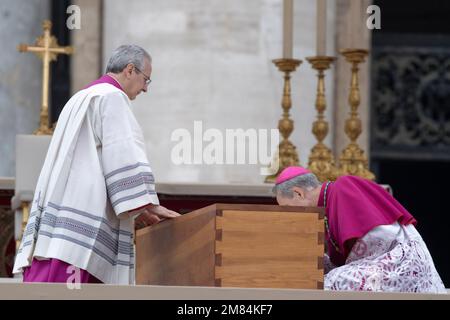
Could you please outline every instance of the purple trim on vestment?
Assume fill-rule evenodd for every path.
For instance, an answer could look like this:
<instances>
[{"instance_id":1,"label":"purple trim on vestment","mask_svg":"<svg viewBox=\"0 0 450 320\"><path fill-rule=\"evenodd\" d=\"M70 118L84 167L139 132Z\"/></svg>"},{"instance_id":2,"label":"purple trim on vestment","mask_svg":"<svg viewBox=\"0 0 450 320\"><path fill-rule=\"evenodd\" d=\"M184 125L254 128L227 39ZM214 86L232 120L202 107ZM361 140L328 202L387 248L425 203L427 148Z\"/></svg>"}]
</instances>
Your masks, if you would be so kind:
<instances>
[{"instance_id":1,"label":"purple trim on vestment","mask_svg":"<svg viewBox=\"0 0 450 320\"><path fill-rule=\"evenodd\" d=\"M106 74L104 75L98 79L92 82L84 88L88 88L92 86L97 84L106 83L110 84L123 91L123 89L118 81L116 80L112 77Z\"/></svg>"}]
</instances>

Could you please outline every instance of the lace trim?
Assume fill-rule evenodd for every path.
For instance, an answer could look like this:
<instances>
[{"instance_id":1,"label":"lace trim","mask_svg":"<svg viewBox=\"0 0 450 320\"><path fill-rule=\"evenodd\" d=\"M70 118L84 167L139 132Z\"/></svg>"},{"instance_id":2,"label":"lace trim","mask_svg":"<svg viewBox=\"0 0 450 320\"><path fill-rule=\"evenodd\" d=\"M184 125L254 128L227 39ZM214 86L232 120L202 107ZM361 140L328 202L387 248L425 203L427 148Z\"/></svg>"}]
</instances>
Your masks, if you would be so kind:
<instances>
[{"instance_id":1,"label":"lace trim","mask_svg":"<svg viewBox=\"0 0 450 320\"><path fill-rule=\"evenodd\" d=\"M328 272L325 277L325 289L332 290L344 290L398 292L416 292L447 293L440 277L436 270L431 256L425 244L419 234L412 225L404 226L396 223L389 226L380 226L375 228L355 243L348 257L345 265L336 268Z\"/></svg>"}]
</instances>

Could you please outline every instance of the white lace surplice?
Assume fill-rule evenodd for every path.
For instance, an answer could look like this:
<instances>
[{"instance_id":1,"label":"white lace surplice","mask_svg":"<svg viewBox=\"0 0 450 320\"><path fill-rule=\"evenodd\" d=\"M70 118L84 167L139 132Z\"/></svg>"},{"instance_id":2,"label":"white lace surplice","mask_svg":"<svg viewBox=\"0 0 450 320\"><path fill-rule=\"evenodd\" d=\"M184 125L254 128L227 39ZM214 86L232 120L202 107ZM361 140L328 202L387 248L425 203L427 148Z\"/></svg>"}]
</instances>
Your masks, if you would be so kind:
<instances>
[{"instance_id":1,"label":"white lace surplice","mask_svg":"<svg viewBox=\"0 0 450 320\"><path fill-rule=\"evenodd\" d=\"M447 293L442 281L435 267L431 256L422 238L413 225L403 226L397 222L391 225L378 226L369 232L355 243L346 261L345 265L333 268L327 255L325 261L325 290L333 290L371 291L394 292L412 292Z\"/></svg>"}]
</instances>

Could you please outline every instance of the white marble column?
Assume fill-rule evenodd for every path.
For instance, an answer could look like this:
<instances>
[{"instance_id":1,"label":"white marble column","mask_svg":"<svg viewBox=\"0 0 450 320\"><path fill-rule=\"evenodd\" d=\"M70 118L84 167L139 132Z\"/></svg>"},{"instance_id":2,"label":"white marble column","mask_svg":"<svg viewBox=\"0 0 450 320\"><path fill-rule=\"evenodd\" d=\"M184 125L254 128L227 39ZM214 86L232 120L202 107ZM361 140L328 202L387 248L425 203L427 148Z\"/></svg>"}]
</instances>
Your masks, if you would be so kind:
<instances>
[{"instance_id":1,"label":"white marble column","mask_svg":"<svg viewBox=\"0 0 450 320\"><path fill-rule=\"evenodd\" d=\"M102 32L103 10L103 0L75 0L72 4L79 6L81 14L81 29L77 29L71 30L71 37L72 45L75 49L75 54L71 56L71 91L74 93L83 88L89 83L97 78L103 73L101 60L102 52Z\"/></svg>"},{"instance_id":2,"label":"white marble column","mask_svg":"<svg viewBox=\"0 0 450 320\"><path fill-rule=\"evenodd\" d=\"M43 33L42 26L43 19L49 19L49 0L1 0L0 5L0 37L2 61L0 65L0 176L13 177L15 172L15 136L20 133L29 134L39 127L39 116L41 104L42 84L42 61L35 55L31 53L21 53L16 50L19 43L34 44L36 38Z\"/></svg>"},{"instance_id":3,"label":"white marble column","mask_svg":"<svg viewBox=\"0 0 450 320\"><path fill-rule=\"evenodd\" d=\"M135 43L148 49L153 58L153 81L147 93L140 96L133 103L133 109L143 129L149 156L157 181L164 182L241 183L263 183L264 177L259 174L260 165L175 165L171 160L171 150L177 142L171 142L171 134L177 129L184 128L193 135L194 120L203 121L203 131L214 128L225 134L225 129L276 129L282 114L281 101L282 96L283 76L271 61L282 57L282 0L210 0L173 0L169 1L149 0L129 0L125 2L104 1L104 44L103 65L107 61L113 49L124 43ZM316 142L310 130L317 113L314 106L317 82L316 74L306 61L292 76L292 102L291 117L296 124L290 140L297 146L302 164L306 165L310 150ZM303 60L307 57L315 55L316 6L313 0L294 0L294 58ZM333 55L334 41L333 33L334 1L330 1L328 54ZM327 75L328 120L332 114L333 78L333 69ZM332 131L325 142L332 141Z\"/></svg>"}]
</instances>

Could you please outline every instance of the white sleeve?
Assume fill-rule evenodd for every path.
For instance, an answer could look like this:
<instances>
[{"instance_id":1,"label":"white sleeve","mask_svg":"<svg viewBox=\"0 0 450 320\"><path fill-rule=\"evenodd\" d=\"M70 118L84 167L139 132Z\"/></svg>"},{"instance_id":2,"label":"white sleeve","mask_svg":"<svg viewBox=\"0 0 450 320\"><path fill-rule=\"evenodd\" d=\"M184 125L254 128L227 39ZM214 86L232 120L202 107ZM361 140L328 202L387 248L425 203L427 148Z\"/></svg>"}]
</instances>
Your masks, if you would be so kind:
<instances>
[{"instance_id":1,"label":"white sleeve","mask_svg":"<svg viewBox=\"0 0 450 320\"><path fill-rule=\"evenodd\" d=\"M141 129L130 109L129 100L122 92L113 92L104 96L100 102L101 126L102 156L102 163L106 186L108 193L108 197L115 212L118 215L145 205L152 204L158 205L159 201L155 190L154 177L146 154L144 141Z\"/></svg>"}]
</instances>

